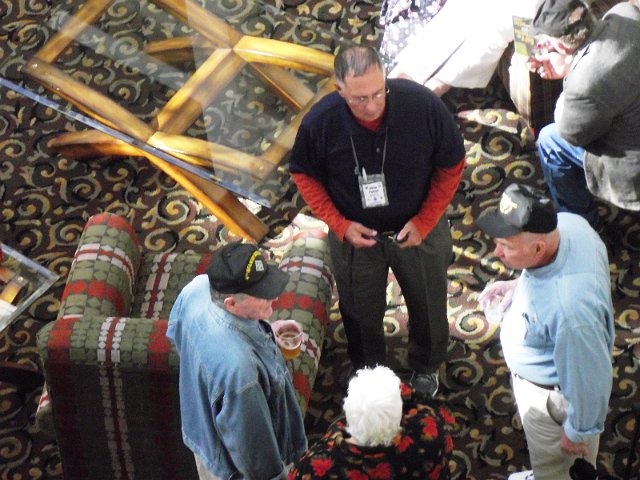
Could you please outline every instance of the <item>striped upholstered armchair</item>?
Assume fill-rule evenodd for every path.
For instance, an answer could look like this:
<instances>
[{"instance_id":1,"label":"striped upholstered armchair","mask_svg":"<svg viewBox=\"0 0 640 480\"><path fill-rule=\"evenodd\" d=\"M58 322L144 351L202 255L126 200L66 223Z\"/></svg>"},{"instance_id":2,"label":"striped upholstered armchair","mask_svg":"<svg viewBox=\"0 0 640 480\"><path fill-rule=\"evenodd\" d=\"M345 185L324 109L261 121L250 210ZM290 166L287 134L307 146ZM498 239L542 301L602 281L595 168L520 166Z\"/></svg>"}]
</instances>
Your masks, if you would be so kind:
<instances>
[{"instance_id":1,"label":"striped upholstered armchair","mask_svg":"<svg viewBox=\"0 0 640 480\"><path fill-rule=\"evenodd\" d=\"M99 214L88 220L73 260L57 320L43 328L38 335L38 345L46 381L45 390L37 415L40 425L50 424L58 441L65 479L197 479L192 453L184 447L181 439L178 390L178 356L165 336L169 312L180 290L196 275L203 272L214 253L199 254L189 253L143 254L133 228L122 218L112 214ZM328 268L328 250L322 229L299 230L281 259L280 267L290 273L292 279L276 305L273 318L294 318L303 325L306 335L301 355L290 365L301 409L306 411L317 371L331 299L332 278Z\"/></svg>"}]
</instances>

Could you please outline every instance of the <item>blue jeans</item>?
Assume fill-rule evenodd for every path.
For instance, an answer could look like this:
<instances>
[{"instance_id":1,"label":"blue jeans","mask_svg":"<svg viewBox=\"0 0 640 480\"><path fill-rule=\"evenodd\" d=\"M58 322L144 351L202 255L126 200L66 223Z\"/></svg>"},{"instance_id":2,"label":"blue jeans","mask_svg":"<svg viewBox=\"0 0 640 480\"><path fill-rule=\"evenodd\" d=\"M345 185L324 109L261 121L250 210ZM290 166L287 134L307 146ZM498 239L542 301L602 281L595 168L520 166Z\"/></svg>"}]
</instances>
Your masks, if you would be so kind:
<instances>
[{"instance_id":1,"label":"blue jeans","mask_svg":"<svg viewBox=\"0 0 640 480\"><path fill-rule=\"evenodd\" d=\"M595 228L597 220L597 210L594 198L587 188L583 161L585 152L583 148L575 146L565 140L560 136L556 124L552 123L544 127L540 132L537 143L541 166L549 191L556 206L559 211L571 212L581 215Z\"/></svg>"}]
</instances>

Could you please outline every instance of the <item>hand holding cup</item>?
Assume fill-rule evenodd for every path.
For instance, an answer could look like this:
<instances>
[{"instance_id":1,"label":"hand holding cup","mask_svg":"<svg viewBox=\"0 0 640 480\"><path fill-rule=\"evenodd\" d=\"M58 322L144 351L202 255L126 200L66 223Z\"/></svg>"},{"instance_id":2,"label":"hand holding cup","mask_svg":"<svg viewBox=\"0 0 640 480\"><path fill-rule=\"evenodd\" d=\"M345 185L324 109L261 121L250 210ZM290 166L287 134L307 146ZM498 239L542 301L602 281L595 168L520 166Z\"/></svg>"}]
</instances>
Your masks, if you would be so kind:
<instances>
[{"instance_id":1,"label":"hand holding cup","mask_svg":"<svg viewBox=\"0 0 640 480\"><path fill-rule=\"evenodd\" d=\"M490 325L497 324L501 322L503 313L500 306L503 297L499 295L495 295L485 300L483 307L485 317Z\"/></svg>"},{"instance_id":2,"label":"hand holding cup","mask_svg":"<svg viewBox=\"0 0 640 480\"><path fill-rule=\"evenodd\" d=\"M272 323L272 330L275 336L276 341L286 361L287 360L291 360L297 357L299 354L304 335L302 328L298 322L294 320L277 320Z\"/></svg>"},{"instance_id":3,"label":"hand holding cup","mask_svg":"<svg viewBox=\"0 0 640 480\"><path fill-rule=\"evenodd\" d=\"M512 280L510 281L504 281L490 282L480 294L478 298L479 305L484 311L486 317L490 324L499 323L502 319L504 313L510 304L514 289L518 280Z\"/></svg>"}]
</instances>

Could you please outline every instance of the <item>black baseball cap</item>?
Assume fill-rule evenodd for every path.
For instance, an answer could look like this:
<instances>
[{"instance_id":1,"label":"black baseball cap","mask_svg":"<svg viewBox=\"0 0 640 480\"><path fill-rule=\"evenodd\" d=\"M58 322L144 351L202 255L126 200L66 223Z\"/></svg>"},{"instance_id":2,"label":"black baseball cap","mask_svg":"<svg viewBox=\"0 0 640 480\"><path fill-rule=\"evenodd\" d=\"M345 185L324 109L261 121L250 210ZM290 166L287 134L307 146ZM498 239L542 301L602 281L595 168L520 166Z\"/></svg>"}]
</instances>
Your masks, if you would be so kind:
<instances>
[{"instance_id":1,"label":"black baseball cap","mask_svg":"<svg viewBox=\"0 0 640 480\"><path fill-rule=\"evenodd\" d=\"M549 233L557 228L557 213L552 201L537 190L529 186L515 183L508 186L502 194L499 207L495 209L485 210L479 217L476 222L480 229L492 237L507 238L523 232L540 233Z\"/></svg>"},{"instance_id":2,"label":"black baseball cap","mask_svg":"<svg viewBox=\"0 0 640 480\"><path fill-rule=\"evenodd\" d=\"M279 269L275 264L267 262L260 249L254 245L239 242L235 242L226 245L216 252L206 270L211 287L221 293L227 293L231 294L240 293L263 299L274 299L280 295L288 283L289 275Z\"/></svg>"},{"instance_id":3,"label":"black baseball cap","mask_svg":"<svg viewBox=\"0 0 640 480\"><path fill-rule=\"evenodd\" d=\"M538 8L533 20L533 26L536 34L545 34L554 37L561 37L571 32L577 26L587 13L587 7L581 0L544 0ZM576 17L571 15L579 8L582 8L580 15Z\"/></svg>"}]
</instances>

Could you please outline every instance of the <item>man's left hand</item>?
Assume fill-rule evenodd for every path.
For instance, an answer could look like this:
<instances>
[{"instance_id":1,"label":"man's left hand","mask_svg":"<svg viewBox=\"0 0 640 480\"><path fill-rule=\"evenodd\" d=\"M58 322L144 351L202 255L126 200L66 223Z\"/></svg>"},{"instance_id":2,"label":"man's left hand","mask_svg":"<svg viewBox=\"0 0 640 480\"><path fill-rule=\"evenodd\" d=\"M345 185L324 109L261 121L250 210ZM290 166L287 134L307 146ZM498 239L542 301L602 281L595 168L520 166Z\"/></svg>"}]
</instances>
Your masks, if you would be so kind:
<instances>
[{"instance_id":1,"label":"man's left hand","mask_svg":"<svg viewBox=\"0 0 640 480\"><path fill-rule=\"evenodd\" d=\"M587 444L583 442L579 443L572 442L566 435L563 428L561 436L560 447L565 454L581 456L587 457L589 453L589 450Z\"/></svg>"},{"instance_id":2,"label":"man's left hand","mask_svg":"<svg viewBox=\"0 0 640 480\"><path fill-rule=\"evenodd\" d=\"M400 248L406 248L418 246L423 240L417 228L413 222L409 221L396 236L396 241Z\"/></svg>"}]
</instances>

